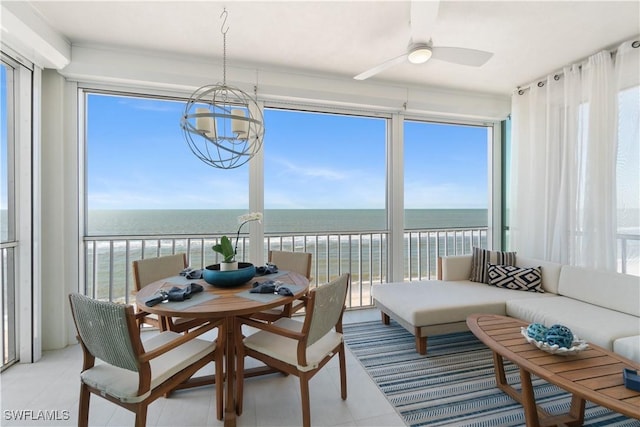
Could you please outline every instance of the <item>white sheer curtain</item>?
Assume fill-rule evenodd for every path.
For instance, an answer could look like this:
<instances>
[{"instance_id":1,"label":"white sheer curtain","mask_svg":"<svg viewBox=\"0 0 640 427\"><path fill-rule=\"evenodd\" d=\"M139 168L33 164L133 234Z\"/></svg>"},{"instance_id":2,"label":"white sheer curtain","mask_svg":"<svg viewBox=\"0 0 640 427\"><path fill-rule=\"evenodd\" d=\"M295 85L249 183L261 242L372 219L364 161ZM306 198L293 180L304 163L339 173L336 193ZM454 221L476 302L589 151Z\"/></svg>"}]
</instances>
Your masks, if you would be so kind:
<instances>
[{"instance_id":1,"label":"white sheer curtain","mask_svg":"<svg viewBox=\"0 0 640 427\"><path fill-rule=\"evenodd\" d=\"M640 49L638 40L634 48L632 43L625 43L618 49L615 60L615 64L618 89L618 148L617 181L618 233L624 236L633 236L635 240L621 239L619 250L626 263L622 264L620 270L630 274L640 275L640 241L637 237L640 233Z\"/></svg>"},{"instance_id":2,"label":"white sheer curtain","mask_svg":"<svg viewBox=\"0 0 640 427\"><path fill-rule=\"evenodd\" d=\"M568 66L558 73L531 85L529 89L514 94L512 101L512 134L510 230L510 249L527 256L563 263L612 270L617 268L617 238L616 166L618 155L618 97L620 76L632 74L626 70L638 64L625 54L630 42L620 47L618 56L626 59L617 61L615 70L610 52L600 52L590 57L585 63Z\"/></svg>"}]
</instances>

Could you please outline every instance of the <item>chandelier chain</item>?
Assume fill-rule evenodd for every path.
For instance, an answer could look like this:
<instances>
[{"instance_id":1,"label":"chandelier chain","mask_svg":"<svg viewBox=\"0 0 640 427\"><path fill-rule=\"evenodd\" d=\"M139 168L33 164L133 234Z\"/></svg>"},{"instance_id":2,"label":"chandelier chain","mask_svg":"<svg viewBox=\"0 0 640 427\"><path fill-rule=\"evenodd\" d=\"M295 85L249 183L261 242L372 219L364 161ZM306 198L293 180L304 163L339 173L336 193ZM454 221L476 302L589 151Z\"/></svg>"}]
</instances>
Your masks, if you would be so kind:
<instances>
[{"instance_id":1,"label":"chandelier chain","mask_svg":"<svg viewBox=\"0 0 640 427\"><path fill-rule=\"evenodd\" d=\"M220 16L221 18L224 17L223 24L222 22L221 28L221 32L223 36L223 86L226 86L226 36L229 29L228 25L225 30L225 27L228 14L228 13L225 7L224 9Z\"/></svg>"}]
</instances>

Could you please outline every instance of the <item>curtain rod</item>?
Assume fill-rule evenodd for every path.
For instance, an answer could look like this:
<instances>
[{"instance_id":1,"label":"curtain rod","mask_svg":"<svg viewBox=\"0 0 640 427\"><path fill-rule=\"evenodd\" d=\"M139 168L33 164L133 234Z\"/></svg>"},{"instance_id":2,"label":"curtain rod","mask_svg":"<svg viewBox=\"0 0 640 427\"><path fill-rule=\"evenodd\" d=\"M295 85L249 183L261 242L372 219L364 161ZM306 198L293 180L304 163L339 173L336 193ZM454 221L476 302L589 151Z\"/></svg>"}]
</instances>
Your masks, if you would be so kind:
<instances>
[{"instance_id":1,"label":"curtain rod","mask_svg":"<svg viewBox=\"0 0 640 427\"><path fill-rule=\"evenodd\" d=\"M519 95L523 95L526 91L530 89L532 84L535 83L531 83L525 86L518 86L514 91ZM553 74L554 81L558 81L564 75L564 71L559 71ZM632 48L640 48L640 40L635 40L631 42ZM545 80L540 79L536 84L539 87L543 87L545 84ZM609 54L613 57L617 54L617 49L609 51ZM587 59L577 62L579 68L581 69L583 64L586 60Z\"/></svg>"}]
</instances>

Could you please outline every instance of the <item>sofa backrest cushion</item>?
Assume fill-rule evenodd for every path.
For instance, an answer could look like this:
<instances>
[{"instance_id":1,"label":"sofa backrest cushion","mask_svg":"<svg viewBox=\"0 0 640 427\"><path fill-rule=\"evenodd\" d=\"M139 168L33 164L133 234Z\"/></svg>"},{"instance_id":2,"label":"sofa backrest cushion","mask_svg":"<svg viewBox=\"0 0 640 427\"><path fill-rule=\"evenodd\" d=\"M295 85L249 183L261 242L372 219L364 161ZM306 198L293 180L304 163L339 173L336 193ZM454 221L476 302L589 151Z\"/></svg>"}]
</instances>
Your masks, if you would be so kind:
<instances>
[{"instance_id":1,"label":"sofa backrest cushion","mask_svg":"<svg viewBox=\"0 0 640 427\"><path fill-rule=\"evenodd\" d=\"M547 292L558 294L558 285L560 273L562 266L561 264L521 256L517 254L516 261L516 266L521 267L542 267L542 287L546 293Z\"/></svg>"},{"instance_id":2,"label":"sofa backrest cushion","mask_svg":"<svg viewBox=\"0 0 640 427\"><path fill-rule=\"evenodd\" d=\"M450 256L442 257L440 266L442 270L438 273L439 279L447 281L455 281L468 280L470 276L472 265L472 255L457 255L455 256Z\"/></svg>"},{"instance_id":3,"label":"sofa backrest cushion","mask_svg":"<svg viewBox=\"0 0 640 427\"><path fill-rule=\"evenodd\" d=\"M564 265L561 270L558 289L560 294L572 298L617 311L640 317L640 277L602 270L597 270L574 266Z\"/></svg>"}]
</instances>

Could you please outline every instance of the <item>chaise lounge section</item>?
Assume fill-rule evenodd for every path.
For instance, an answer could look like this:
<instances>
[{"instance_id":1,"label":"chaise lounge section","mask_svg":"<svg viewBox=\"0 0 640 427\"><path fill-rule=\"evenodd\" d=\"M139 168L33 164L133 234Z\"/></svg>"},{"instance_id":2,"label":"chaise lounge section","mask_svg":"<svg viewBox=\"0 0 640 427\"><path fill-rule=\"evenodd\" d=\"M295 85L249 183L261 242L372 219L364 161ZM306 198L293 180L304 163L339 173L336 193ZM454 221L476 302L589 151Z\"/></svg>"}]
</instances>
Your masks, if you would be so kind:
<instances>
[{"instance_id":1,"label":"chaise lounge section","mask_svg":"<svg viewBox=\"0 0 640 427\"><path fill-rule=\"evenodd\" d=\"M530 322L538 322L549 326L555 323L565 324L580 338L594 343L635 361L640 361L640 277L552 263L516 255L515 266L520 268L540 267L542 292L531 292L503 288L470 280L473 264L472 255L441 257L438 263L438 280L411 282L403 282L374 285L372 292L375 306L381 310L383 323L388 324L392 318L415 336L416 348L420 354L427 354L427 339L429 335L466 331L466 316L475 313L487 313L512 316Z\"/></svg>"}]
</instances>

